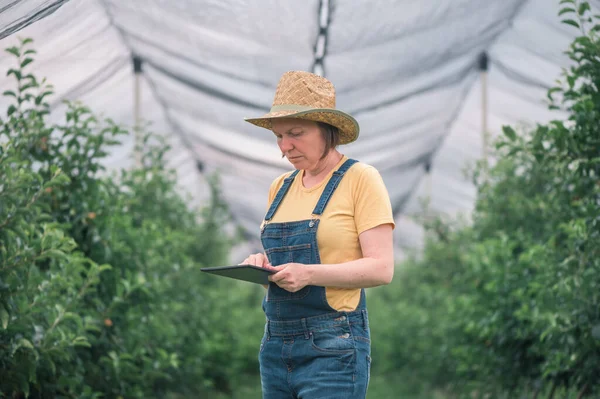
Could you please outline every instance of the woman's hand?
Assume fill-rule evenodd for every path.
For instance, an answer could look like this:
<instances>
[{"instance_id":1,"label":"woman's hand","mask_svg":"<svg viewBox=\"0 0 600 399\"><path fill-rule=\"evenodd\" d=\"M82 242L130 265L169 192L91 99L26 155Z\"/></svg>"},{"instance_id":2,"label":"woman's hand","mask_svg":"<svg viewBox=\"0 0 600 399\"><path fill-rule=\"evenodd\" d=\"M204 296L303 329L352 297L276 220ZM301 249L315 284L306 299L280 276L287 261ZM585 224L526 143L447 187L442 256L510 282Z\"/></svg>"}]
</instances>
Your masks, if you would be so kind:
<instances>
[{"instance_id":1,"label":"woman's hand","mask_svg":"<svg viewBox=\"0 0 600 399\"><path fill-rule=\"evenodd\" d=\"M311 275L311 268L299 263L289 263L282 265L271 268L278 271L274 274L269 276L269 280L277 284L281 288L291 292L296 292L308 285L310 285Z\"/></svg>"},{"instance_id":2,"label":"woman's hand","mask_svg":"<svg viewBox=\"0 0 600 399\"><path fill-rule=\"evenodd\" d=\"M243 261L240 265L250 265L267 268L272 268L272 266L269 261L266 255L262 253L259 253L251 255Z\"/></svg>"}]
</instances>

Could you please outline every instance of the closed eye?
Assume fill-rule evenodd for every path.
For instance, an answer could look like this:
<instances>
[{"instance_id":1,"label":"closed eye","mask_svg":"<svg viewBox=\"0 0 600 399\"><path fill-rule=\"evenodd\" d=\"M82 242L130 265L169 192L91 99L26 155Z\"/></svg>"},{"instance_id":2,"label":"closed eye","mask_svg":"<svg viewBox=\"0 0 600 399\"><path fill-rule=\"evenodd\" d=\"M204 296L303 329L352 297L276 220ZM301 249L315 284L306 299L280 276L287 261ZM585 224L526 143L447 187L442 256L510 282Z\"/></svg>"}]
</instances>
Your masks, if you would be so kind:
<instances>
[{"instance_id":1,"label":"closed eye","mask_svg":"<svg viewBox=\"0 0 600 399\"><path fill-rule=\"evenodd\" d=\"M289 132L285 132L284 134L289 137L294 138L301 136L304 132L305 131L299 131L295 132L287 131ZM282 134L274 133L275 136L279 139L281 139L283 135Z\"/></svg>"}]
</instances>

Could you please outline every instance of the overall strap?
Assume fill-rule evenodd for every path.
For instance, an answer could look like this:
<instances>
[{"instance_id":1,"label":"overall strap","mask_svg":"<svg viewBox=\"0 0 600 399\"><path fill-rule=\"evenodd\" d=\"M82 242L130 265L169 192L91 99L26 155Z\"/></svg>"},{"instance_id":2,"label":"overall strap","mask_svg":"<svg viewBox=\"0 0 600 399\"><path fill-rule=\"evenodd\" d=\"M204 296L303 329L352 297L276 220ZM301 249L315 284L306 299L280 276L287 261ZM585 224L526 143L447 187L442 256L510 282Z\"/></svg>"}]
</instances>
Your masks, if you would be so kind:
<instances>
[{"instance_id":1,"label":"overall strap","mask_svg":"<svg viewBox=\"0 0 600 399\"><path fill-rule=\"evenodd\" d=\"M313 211L313 215L321 215L323 212L333 193L347 170L358 161L353 159L348 159L342 165L339 169L334 172L323 192L314 210Z\"/></svg>"},{"instance_id":2,"label":"overall strap","mask_svg":"<svg viewBox=\"0 0 600 399\"><path fill-rule=\"evenodd\" d=\"M282 186L279 190L270 207L265 217L265 221L270 221L274 215L284 197L287 193L291 184L296 176L300 170L295 170L289 177L285 178Z\"/></svg>"}]
</instances>

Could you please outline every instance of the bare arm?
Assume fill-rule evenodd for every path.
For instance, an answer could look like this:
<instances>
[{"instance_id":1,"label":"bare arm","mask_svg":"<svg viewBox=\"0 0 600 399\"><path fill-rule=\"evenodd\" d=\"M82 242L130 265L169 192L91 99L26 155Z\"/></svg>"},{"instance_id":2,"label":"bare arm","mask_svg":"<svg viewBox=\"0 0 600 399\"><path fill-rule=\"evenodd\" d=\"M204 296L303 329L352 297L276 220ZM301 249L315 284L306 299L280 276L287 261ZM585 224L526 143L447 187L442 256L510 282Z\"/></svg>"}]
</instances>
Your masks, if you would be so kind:
<instances>
[{"instance_id":1,"label":"bare arm","mask_svg":"<svg viewBox=\"0 0 600 399\"><path fill-rule=\"evenodd\" d=\"M393 237L391 225L387 224L375 227L360 234L359 239L364 258L339 264L325 264L318 267L310 267L310 285L339 287L344 288L366 288L389 284L392 280L394 272Z\"/></svg>"},{"instance_id":2,"label":"bare arm","mask_svg":"<svg viewBox=\"0 0 600 399\"><path fill-rule=\"evenodd\" d=\"M394 272L393 239L392 225L386 224L365 231L359 235L359 239L363 255L361 259L338 264L303 265L299 264L287 264L275 268L280 271L269 278L286 290L294 292L308 285L324 286L344 288L366 288L389 284L392 280Z\"/></svg>"}]
</instances>

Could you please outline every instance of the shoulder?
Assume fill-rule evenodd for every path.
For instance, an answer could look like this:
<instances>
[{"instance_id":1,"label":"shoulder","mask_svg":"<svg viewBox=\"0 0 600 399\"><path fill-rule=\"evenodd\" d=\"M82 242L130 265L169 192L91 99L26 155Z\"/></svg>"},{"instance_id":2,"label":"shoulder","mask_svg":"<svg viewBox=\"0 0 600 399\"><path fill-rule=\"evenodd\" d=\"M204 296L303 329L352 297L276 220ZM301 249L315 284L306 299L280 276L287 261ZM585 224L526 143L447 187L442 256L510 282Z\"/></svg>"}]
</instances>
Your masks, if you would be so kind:
<instances>
[{"instance_id":1,"label":"shoulder","mask_svg":"<svg viewBox=\"0 0 600 399\"><path fill-rule=\"evenodd\" d=\"M361 161L357 161L349 170L349 171L353 171L355 173L363 173L364 171L371 170L377 171L375 167L369 164L365 163Z\"/></svg>"},{"instance_id":2,"label":"shoulder","mask_svg":"<svg viewBox=\"0 0 600 399\"><path fill-rule=\"evenodd\" d=\"M362 162L357 162L346 172L346 176L342 179L342 183L355 199L357 201L361 198L367 196L379 196L384 198L388 196L387 188L383 179L379 171L372 165Z\"/></svg>"},{"instance_id":3,"label":"shoulder","mask_svg":"<svg viewBox=\"0 0 600 399\"><path fill-rule=\"evenodd\" d=\"M273 180L270 186L271 190L280 188L283 184L284 180L292 175L295 171L289 171L280 175Z\"/></svg>"},{"instance_id":4,"label":"shoulder","mask_svg":"<svg viewBox=\"0 0 600 399\"><path fill-rule=\"evenodd\" d=\"M285 179L291 176L295 171L295 170L287 172L286 172L280 175L273 180L270 186L269 193L269 202L271 202L283 184Z\"/></svg>"},{"instance_id":5,"label":"shoulder","mask_svg":"<svg viewBox=\"0 0 600 399\"><path fill-rule=\"evenodd\" d=\"M350 191L354 202L354 216L358 233L360 234L365 231L381 224L390 224L394 227L394 220L390 197L382 177L377 169L371 165L360 162L354 165L347 171L349 172L355 169L350 175L349 184Z\"/></svg>"},{"instance_id":6,"label":"shoulder","mask_svg":"<svg viewBox=\"0 0 600 399\"><path fill-rule=\"evenodd\" d=\"M381 176L378 170L373 166L369 164L363 162L357 161L346 173L347 177L349 177L349 180L357 182L366 181L367 183L370 181L377 180L375 181L381 180Z\"/></svg>"}]
</instances>

